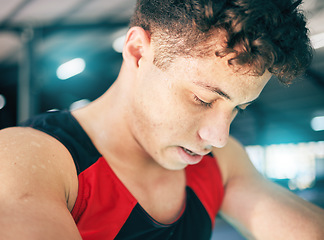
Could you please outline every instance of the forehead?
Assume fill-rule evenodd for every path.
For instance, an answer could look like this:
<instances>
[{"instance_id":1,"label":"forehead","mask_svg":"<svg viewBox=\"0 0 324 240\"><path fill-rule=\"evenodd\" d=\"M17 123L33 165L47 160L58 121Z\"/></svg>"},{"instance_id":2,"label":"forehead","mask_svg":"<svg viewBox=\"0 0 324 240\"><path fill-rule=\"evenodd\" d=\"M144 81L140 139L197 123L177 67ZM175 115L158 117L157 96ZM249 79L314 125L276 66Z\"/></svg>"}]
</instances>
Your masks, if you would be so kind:
<instances>
[{"instance_id":1,"label":"forehead","mask_svg":"<svg viewBox=\"0 0 324 240\"><path fill-rule=\"evenodd\" d=\"M231 84L246 86L249 85L263 85L262 83L269 80L272 74L267 71L261 76L254 74L253 69L249 69L248 67L242 67L240 68L229 65L228 61L232 56L228 56L222 58L214 56L209 56L204 58L182 57L177 58L174 62L172 71L176 71L180 72L185 75L190 75L194 77L199 77L201 81L205 82L207 84L211 84L217 80L221 81L225 81Z\"/></svg>"},{"instance_id":2,"label":"forehead","mask_svg":"<svg viewBox=\"0 0 324 240\"><path fill-rule=\"evenodd\" d=\"M179 75L184 81L190 82L202 87L208 86L211 90L214 88L220 88L225 92L231 93L231 95L249 98L253 98L255 95L259 95L263 88L271 77L271 73L266 72L261 76L257 76L251 73L250 69L244 68L237 70L228 64L228 59L232 56L222 58L214 56L209 56L205 58L181 57L177 58L172 65L170 70L175 74Z\"/></svg>"}]
</instances>

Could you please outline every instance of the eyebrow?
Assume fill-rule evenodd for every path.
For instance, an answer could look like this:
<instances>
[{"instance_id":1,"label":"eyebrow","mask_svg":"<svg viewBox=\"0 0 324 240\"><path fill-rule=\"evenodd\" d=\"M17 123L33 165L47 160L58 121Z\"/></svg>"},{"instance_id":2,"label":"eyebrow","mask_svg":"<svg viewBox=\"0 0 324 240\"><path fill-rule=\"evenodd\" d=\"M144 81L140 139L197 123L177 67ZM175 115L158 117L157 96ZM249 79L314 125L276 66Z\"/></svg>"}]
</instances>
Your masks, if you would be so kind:
<instances>
[{"instance_id":1,"label":"eyebrow","mask_svg":"<svg viewBox=\"0 0 324 240\"><path fill-rule=\"evenodd\" d=\"M223 97L229 100L231 100L231 97L226 93L219 88L218 87L214 87L202 82L194 82L195 84L208 90L218 94Z\"/></svg>"},{"instance_id":2,"label":"eyebrow","mask_svg":"<svg viewBox=\"0 0 324 240\"><path fill-rule=\"evenodd\" d=\"M195 84L208 90L218 94L229 100L232 100L230 96L219 88L218 87L214 87L202 82L194 82ZM259 98L257 98L253 100L239 105L237 106L249 105L255 102Z\"/></svg>"}]
</instances>

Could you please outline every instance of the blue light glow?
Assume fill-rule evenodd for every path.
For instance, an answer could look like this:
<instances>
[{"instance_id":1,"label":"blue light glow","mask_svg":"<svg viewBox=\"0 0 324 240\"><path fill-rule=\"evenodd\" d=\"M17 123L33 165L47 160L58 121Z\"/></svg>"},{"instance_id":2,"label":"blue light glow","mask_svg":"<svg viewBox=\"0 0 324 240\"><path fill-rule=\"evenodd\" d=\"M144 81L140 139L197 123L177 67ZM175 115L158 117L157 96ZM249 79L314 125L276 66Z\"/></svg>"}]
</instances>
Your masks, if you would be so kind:
<instances>
[{"instance_id":1,"label":"blue light glow","mask_svg":"<svg viewBox=\"0 0 324 240\"><path fill-rule=\"evenodd\" d=\"M84 60L81 58L76 58L74 59L69 61L59 66L56 72L58 78L62 80L65 80L70 78L74 76L83 72L85 68L86 64Z\"/></svg>"},{"instance_id":2,"label":"blue light glow","mask_svg":"<svg viewBox=\"0 0 324 240\"><path fill-rule=\"evenodd\" d=\"M114 40L116 41L114 41L112 46L115 51L119 53L122 53L125 40L126 40L126 35L124 35L116 39Z\"/></svg>"},{"instance_id":3,"label":"blue light glow","mask_svg":"<svg viewBox=\"0 0 324 240\"><path fill-rule=\"evenodd\" d=\"M0 111L3 107L4 109L5 104L6 106L6 101L5 97L1 94L0 95Z\"/></svg>"},{"instance_id":4,"label":"blue light glow","mask_svg":"<svg viewBox=\"0 0 324 240\"><path fill-rule=\"evenodd\" d=\"M314 131L323 131L324 129L324 116L316 116L318 117L314 117L311 121L311 126Z\"/></svg>"}]
</instances>

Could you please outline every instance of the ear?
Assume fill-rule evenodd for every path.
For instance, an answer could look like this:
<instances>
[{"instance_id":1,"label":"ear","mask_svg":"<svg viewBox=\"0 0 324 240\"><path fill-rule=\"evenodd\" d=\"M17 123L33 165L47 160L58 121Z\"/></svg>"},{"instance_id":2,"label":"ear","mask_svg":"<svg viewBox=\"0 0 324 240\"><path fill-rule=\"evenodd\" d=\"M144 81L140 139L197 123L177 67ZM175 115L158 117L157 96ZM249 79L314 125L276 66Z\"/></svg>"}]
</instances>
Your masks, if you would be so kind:
<instances>
[{"instance_id":1,"label":"ear","mask_svg":"<svg viewBox=\"0 0 324 240\"><path fill-rule=\"evenodd\" d=\"M139 62L140 60L143 56L148 54L150 50L150 34L142 28L138 27L131 27L126 35L126 39L124 44L123 53L123 58L126 63L131 65L137 67L139 66Z\"/></svg>"}]
</instances>

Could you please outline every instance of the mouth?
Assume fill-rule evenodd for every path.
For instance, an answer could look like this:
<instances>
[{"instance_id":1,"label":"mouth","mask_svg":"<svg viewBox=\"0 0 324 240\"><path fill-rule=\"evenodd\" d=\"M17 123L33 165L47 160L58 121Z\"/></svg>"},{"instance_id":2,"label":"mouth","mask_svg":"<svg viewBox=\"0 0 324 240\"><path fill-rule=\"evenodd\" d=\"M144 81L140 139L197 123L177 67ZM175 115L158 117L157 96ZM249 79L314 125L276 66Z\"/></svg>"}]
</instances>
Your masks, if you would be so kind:
<instances>
[{"instance_id":1,"label":"mouth","mask_svg":"<svg viewBox=\"0 0 324 240\"><path fill-rule=\"evenodd\" d=\"M184 147L180 147L183 151L192 156L203 156L207 155L212 151L205 152L207 151L201 152L203 151L199 152L194 152Z\"/></svg>"},{"instance_id":2,"label":"mouth","mask_svg":"<svg viewBox=\"0 0 324 240\"><path fill-rule=\"evenodd\" d=\"M200 154L199 154L188 149L183 147L179 147L180 153L180 155L184 161L188 164L195 164L201 161L204 155Z\"/></svg>"},{"instance_id":3,"label":"mouth","mask_svg":"<svg viewBox=\"0 0 324 240\"><path fill-rule=\"evenodd\" d=\"M200 155L193 152L188 149L181 147L186 153L192 156L195 156Z\"/></svg>"}]
</instances>

